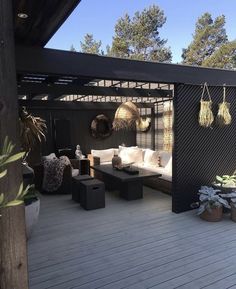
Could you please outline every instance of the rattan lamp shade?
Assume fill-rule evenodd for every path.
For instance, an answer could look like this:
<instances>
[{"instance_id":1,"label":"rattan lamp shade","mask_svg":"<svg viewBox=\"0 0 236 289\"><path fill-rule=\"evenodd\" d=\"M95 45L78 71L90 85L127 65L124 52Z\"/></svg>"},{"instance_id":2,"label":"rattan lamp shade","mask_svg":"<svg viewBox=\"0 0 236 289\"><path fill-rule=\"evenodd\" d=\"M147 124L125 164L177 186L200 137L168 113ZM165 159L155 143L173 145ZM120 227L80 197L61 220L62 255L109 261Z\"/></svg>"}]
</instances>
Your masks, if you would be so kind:
<instances>
[{"instance_id":1,"label":"rattan lamp shade","mask_svg":"<svg viewBox=\"0 0 236 289\"><path fill-rule=\"evenodd\" d=\"M123 103L118 107L118 108L116 111L113 123L113 128L114 130L129 129L136 129L136 121L140 119L140 114L138 109L136 105L130 101L127 102Z\"/></svg>"}]
</instances>

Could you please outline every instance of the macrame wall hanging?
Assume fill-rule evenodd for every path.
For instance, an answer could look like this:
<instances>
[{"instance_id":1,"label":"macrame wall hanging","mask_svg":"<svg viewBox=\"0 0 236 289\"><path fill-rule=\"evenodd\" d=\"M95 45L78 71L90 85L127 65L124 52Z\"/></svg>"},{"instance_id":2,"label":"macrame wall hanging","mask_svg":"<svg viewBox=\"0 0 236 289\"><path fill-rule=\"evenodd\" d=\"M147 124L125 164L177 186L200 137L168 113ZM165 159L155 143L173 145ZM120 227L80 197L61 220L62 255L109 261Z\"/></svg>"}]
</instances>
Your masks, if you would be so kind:
<instances>
[{"instance_id":1,"label":"macrame wall hanging","mask_svg":"<svg viewBox=\"0 0 236 289\"><path fill-rule=\"evenodd\" d=\"M204 83L203 89L200 102L199 120L199 125L203 127L210 127L214 120L214 117L212 111L212 102L210 94L207 83ZM207 93L208 99L209 100L204 100L204 94Z\"/></svg>"},{"instance_id":2,"label":"macrame wall hanging","mask_svg":"<svg viewBox=\"0 0 236 289\"><path fill-rule=\"evenodd\" d=\"M230 110L230 103L226 102L226 88L224 84L223 89L223 102L218 105L219 106L218 110L217 119L217 123L221 126L223 126L231 124L232 119L230 113L229 108Z\"/></svg>"}]
</instances>

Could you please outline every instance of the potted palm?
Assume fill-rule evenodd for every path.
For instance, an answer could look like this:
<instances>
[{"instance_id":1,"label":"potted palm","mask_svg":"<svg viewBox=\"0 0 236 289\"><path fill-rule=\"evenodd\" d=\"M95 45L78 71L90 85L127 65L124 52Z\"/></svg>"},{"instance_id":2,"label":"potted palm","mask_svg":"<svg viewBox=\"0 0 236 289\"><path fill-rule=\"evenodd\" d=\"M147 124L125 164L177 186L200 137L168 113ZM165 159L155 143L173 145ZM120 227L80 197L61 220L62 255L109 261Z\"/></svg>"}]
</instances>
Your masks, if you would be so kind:
<instances>
[{"instance_id":1,"label":"potted palm","mask_svg":"<svg viewBox=\"0 0 236 289\"><path fill-rule=\"evenodd\" d=\"M216 222L221 220L223 215L223 207L230 208L230 207L227 201L221 197L218 193L220 193L220 190L210 187L206 186L202 186L200 190L199 191L199 197L200 205L198 211L198 215L199 215L201 219L212 222Z\"/></svg>"},{"instance_id":2,"label":"potted palm","mask_svg":"<svg viewBox=\"0 0 236 289\"><path fill-rule=\"evenodd\" d=\"M45 138L46 126L45 120L39 117L36 117L29 113L27 111L25 107L21 107L19 118L20 122L20 129L21 127L20 133L22 148L26 152L24 158L22 165L23 167L23 179L25 188L28 185L33 183L34 172L32 168L27 165L26 159L30 152L37 144L42 142ZM27 237L29 238L32 232L33 228L38 221L40 206L40 200L38 196L37 191L32 186L31 188L24 198L25 208L26 223L26 227Z\"/></svg>"}]
</instances>

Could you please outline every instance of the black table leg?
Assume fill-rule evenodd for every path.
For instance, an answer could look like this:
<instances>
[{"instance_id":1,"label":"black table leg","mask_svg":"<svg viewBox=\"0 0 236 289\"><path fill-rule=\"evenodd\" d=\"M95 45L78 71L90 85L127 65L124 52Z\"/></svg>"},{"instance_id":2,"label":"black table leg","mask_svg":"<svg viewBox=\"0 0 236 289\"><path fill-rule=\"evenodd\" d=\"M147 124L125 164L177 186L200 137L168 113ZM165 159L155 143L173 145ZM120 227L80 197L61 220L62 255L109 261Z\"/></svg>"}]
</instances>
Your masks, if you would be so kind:
<instances>
[{"instance_id":1,"label":"black table leg","mask_svg":"<svg viewBox=\"0 0 236 289\"><path fill-rule=\"evenodd\" d=\"M134 180L136 181L122 182L120 183L119 187L120 193L120 197L125 199L128 200L134 200L143 198L143 184L142 180Z\"/></svg>"}]
</instances>

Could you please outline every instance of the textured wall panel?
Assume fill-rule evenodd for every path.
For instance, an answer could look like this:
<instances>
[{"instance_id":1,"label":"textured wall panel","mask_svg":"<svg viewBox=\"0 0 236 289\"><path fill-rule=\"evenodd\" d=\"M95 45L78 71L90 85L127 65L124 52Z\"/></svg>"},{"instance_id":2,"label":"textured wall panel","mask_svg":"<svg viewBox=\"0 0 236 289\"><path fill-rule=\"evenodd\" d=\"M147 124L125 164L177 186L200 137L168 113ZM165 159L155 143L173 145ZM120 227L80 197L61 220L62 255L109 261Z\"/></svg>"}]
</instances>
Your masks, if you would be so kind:
<instances>
[{"instance_id":1,"label":"textured wall panel","mask_svg":"<svg viewBox=\"0 0 236 289\"><path fill-rule=\"evenodd\" d=\"M214 180L216 175L228 174L232 174L236 168L236 88L227 88L227 101L231 103L232 125L219 128L214 121L212 128L201 128L198 123L199 103L202 90L200 86L182 85L178 85L176 88L174 102L174 140L173 163L173 211L178 213L190 209L190 204L198 199L197 193L200 185L210 185ZM213 103L214 116L216 116L218 107L218 103L222 101L222 97L223 91L222 87L209 87Z\"/></svg>"}]
</instances>

